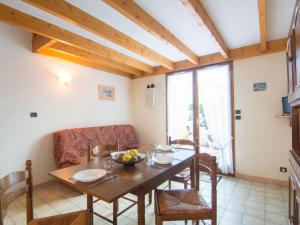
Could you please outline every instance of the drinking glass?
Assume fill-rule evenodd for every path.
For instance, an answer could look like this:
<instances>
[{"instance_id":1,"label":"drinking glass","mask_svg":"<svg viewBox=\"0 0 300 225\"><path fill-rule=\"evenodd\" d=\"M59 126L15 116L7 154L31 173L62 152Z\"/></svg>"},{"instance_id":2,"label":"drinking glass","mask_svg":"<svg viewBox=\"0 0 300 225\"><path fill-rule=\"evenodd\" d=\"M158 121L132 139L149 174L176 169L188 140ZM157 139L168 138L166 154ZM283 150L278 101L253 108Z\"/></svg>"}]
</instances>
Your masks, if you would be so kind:
<instances>
[{"instance_id":1,"label":"drinking glass","mask_svg":"<svg viewBox=\"0 0 300 225\"><path fill-rule=\"evenodd\" d=\"M147 151L146 155L147 153L147 163L146 161L147 165L153 165L153 151Z\"/></svg>"},{"instance_id":2,"label":"drinking glass","mask_svg":"<svg viewBox=\"0 0 300 225\"><path fill-rule=\"evenodd\" d=\"M106 158L106 160L105 158L103 162L104 168L107 172L107 173L111 173L112 171L112 160L110 158Z\"/></svg>"}]
</instances>

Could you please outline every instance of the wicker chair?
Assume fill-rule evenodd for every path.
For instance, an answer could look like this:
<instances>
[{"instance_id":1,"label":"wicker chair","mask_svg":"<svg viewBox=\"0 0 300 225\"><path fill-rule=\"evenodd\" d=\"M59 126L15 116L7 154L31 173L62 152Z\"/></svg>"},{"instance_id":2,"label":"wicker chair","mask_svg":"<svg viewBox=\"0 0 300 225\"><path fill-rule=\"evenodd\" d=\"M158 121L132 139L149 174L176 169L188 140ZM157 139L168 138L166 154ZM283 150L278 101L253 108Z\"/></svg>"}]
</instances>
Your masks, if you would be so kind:
<instances>
[{"instance_id":1,"label":"wicker chair","mask_svg":"<svg viewBox=\"0 0 300 225\"><path fill-rule=\"evenodd\" d=\"M13 200L22 195L26 192L26 205L27 225L88 225L88 211L81 211L65 214L43 218L33 218L33 195L32 174L31 161L27 159L26 164L26 171L15 172L8 175L4 177L0 180L0 225L4 224L3 220L8 206Z\"/></svg>"},{"instance_id":2,"label":"wicker chair","mask_svg":"<svg viewBox=\"0 0 300 225\"><path fill-rule=\"evenodd\" d=\"M217 170L216 158L215 156L211 156L205 153L196 153L196 159L197 163L196 166L198 170L205 172L209 174L211 179L211 205L208 204L199 192L197 188L200 185L196 185L196 189L189 189L167 190L155 190L155 207L156 225L162 225L164 221L188 220L192 220L197 221L197 224L199 224L199 220L211 220L212 225L217 225L217 192L216 187L217 183L217 179L216 168ZM209 162L202 163L201 158L210 158Z\"/></svg>"}]
</instances>

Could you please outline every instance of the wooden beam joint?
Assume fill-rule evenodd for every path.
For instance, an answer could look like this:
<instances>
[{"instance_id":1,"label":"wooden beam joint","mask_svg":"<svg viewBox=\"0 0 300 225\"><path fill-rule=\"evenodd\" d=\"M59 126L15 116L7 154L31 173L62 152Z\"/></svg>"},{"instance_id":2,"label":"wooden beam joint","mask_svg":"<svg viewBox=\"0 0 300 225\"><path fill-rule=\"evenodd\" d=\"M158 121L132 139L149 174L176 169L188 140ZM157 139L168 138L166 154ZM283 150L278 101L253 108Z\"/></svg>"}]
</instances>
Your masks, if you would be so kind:
<instances>
[{"instance_id":1,"label":"wooden beam joint","mask_svg":"<svg viewBox=\"0 0 300 225\"><path fill-rule=\"evenodd\" d=\"M35 53L39 53L48 48L52 45L56 43L56 40L51 39L46 37L40 36L42 35L33 34L32 41L32 52Z\"/></svg>"}]
</instances>

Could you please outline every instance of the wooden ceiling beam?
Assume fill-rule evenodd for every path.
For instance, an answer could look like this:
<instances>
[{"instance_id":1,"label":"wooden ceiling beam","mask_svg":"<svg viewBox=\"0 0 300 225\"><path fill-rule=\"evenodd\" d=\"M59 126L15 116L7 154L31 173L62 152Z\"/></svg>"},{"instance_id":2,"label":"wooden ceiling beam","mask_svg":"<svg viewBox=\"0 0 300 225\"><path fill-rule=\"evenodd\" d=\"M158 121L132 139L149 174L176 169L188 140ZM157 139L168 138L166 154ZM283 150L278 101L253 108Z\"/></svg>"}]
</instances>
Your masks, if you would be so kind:
<instances>
[{"instance_id":1,"label":"wooden ceiling beam","mask_svg":"<svg viewBox=\"0 0 300 225\"><path fill-rule=\"evenodd\" d=\"M141 77L142 71L136 69L110 60L94 54L63 43L58 42L49 47L51 49L65 53L84 60L89 61L109 67L131 74L137 77Z\"/></svg>"},{"instance_id":2,"label":"wooden ceiling beam","mask_svg":"<svg viewBox=\"0 0 300 225\"><path fill-rule=\"evenodd\" d=\"M266 0L257 0L258 4L259 21L260 31L260 39L261 51L266 51L267 40L267 36L266 19Z\"/></svg>"},{"instance_id":3,"label":"wooden ceiling beam","mask_svg":"<svg viewBox=\"0 0 300 225\"><path fill-rule=\"evenodd\" d=\"M132 75L129 73L116 69L106 66L93 62L86 60L83 59L79 57L59 51L49 48L44 50L43 50L40 54L54 57L71 62L77 64L78 64L95 69L111 73L116 74L130 78L132 78Z\"/></svg>"},{"instance_id":4,"label":"wooden ceiling beam","mask_svg":"<svg viewBox=\"0 0 300 225\"><path fill-rule=\"evenodd\" d=\"M206 29L215 41L219 49L219 51L224 58L228 58L229 56L229 52L227 47L222 37L218 31L200 1L201 0L182 0L182 1L185 6L195 18L198 24Z\"/></svg>"},{"instance_id":5,"label":"wooden ceiling beam","mask_svg":"<svg viewBox=\"0 0 300 225\"><path fill-rule=\"evenodd\" d=\"M38 8L46 11L58 17L74 24L106 39L131 51L156 63L170 69L174 68L173 62L144 45L135 40L127 35L119 31L107 24L101 21L95 17L72 5L64 0L22 0Z\"/></svg>"},{"instance_id":6,"label":"wooden ceiling beam","mask_svg":"<svg viewBox=\"0 0 300 225\"><path fill-rule=\"evenodd\" d=\"M243 59L251 57L259 56L278 52L285 51L286 48L287 38L286 38L276 40L267 42L267 46L266 51L262 52L259 44L252 45L234 49L229 50L229 58L226 59L218 53L213 54L204 56L201 57L198 65L196 66L188 61L186 60L175 63L175 70L167 70L160 66L154 68L154 73L150 74L143 74L142 77L162 74L179 71L204 66L230 61Z\"/></svg>"},{"instance_id":7,"label":"wooden ceiling beam","mask_svg":"<svg viewBox=\"0 0 300 225\"><path fill-rule=\"evenodd\" d=\"M55 40L45 37L35 34L33 34L32 43L32 52L34 53L38 53L46 49L55 43L56 43L56 40Z\"/></svg>"},{"instance_id":8,"label":"wooden ceiling beam","mask_svg":"<svg viewBox=\"0 0 300 225\"><path fill-rule=\"evenodd\" d=\"M183 43L177 38L169 31L150 15L146 12L133 1L131 0L105 0L103 1L113 8L144 29L148 32L162 40L170 44L176 48L184 54L190 62L194 64L198 64L199 60L198 56Z\"/></svg>"},{"instance_id":9,"label":"wooden ceiling beam","mask_svg":"<svg viewBox=\"0 0 300 225\"><path fill-rule=\"evenodd\" d=\"M153 68L150 66L140 61L128 56L118 52L105 46L71 32L49 23L32 16L26 14L10 7L0 3L0 21L5 22L18 27L43 36L71 45L86 51L90 52L119 63L136 68L149 73L153 72Z\"/></svg>"}]
</instances>

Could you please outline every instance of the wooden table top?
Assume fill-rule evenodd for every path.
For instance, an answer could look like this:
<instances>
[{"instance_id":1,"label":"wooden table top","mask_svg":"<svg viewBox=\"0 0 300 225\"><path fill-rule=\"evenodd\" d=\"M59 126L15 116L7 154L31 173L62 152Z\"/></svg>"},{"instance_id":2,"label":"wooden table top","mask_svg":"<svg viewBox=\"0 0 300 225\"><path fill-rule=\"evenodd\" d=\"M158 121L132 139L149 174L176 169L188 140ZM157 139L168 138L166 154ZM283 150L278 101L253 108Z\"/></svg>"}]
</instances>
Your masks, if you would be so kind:
<instances>
[{"instance_id":1,"label":"wooden table top","mask_svg":"<svg viewBox=\"0 0 300 225\"><path fill-rule=\"evenodd\" d=\"M94 196L105 201L110 202L130 192L135 190L142 185L146 186L151 184L151 182L158 178L163 176L172 170L172 172L177 169L179 173L181 167L189 161L193 160L195 152L193 150L178 149L171 155L176 159L171 164L158 166L166 169L147 166L146 160L136 164L134 167L126 167L117 163L113 162L113 169L112 174L117 175L117 177L103 182L91 188L89 186L98 181L85 183L77 181L71 178L76 172L91 168L103 168L103 159L96 159L86 164L81 164L53 171L48 174L52 176L56 179L77 190ZM147 149L140 149L139 152L146 153Z\"/></svg>"}]
</instances>

